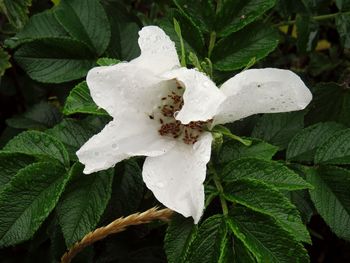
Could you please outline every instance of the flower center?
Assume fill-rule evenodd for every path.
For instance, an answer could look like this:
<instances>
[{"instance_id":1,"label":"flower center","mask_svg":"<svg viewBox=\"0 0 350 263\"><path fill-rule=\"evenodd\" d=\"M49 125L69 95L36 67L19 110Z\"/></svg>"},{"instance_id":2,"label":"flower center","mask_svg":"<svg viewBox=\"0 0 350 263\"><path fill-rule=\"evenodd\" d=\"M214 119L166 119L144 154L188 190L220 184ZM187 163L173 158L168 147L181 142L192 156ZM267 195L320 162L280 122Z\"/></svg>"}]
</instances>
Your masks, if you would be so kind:
<instances>
[{"instance_id":1,"label":"flower center","mask_svg":"<svg viewBox=\"0 0 350 263\"><path fill-rule=\"evenodd\" d=\"M181 140L187 144L193 144L197 142L201 134L205 129L208 123L209 123L213 120L203 121L193 121L187 124L183 124L178 120L176 120L176 116L182 108L184 103L183 98L184 89L182 85L176 80L176 85L172 88L167 96L161 98L161 103L156 113L150 116L150 118L160 122L160 127L158 130L159 134L163 136L168 136L177 139Z\"/></svg>"}]
</instances>

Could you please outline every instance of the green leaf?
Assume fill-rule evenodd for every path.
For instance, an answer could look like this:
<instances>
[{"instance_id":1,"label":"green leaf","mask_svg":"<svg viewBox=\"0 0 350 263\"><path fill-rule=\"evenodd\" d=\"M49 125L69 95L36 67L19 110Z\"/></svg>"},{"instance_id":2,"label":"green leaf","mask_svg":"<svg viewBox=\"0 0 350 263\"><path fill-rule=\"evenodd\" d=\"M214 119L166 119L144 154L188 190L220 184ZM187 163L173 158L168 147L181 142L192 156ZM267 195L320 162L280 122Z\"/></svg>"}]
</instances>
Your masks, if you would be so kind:
<instances>
[{"instance_id":1,"label":"green leaf","mask_svg":"<svg viewBox=\"0 0 350 263\"><path fill-rule=\"evenodd\" d=\"M350 10L350 1L348 0L335 0L336 5L338 8L338 9L343 11Z\"/></svg>"},{"instance_id":2,"label":"green leaf","mask_svg":"<svg viewBox=\"0 0 350 263\"><path fill-rule=\"evenodd\" d=\"M350 164L350 129L347 129L336 132L321 145L316 152L315 157L315 163L320 164Z\"/></svg>"},{"instance_id":3,"label":"green leaf","mask_svg":"<svg viewBox=\"0 0 350 263\"><path fill-rule=\"evenodd\" d=\"M13 153L0 152L0 193L4 187L8 184L17 173L19 170L34 162L36 160L35 159L29 156L21 154Z\"/></svg>"},{"instance_id":4,"label":"green leaf","mask_svg":"<svg viewBox=\"0 0 350 263\"><path fill-rule=\"evenodd\" d=\"M8 142L3 149L5 151L15 153L20 153L39 157L56 159L57 160L67 167L69 167L69 157L67 152L63 144L53 137L49 135L42 132L34 131L27 131L21 133Z\"/></svg>"},{"instance_id":5,"label":"green leaf","mask_svg":"<svg viewBox=\"0 0 350 263\"><path fill-rule=\"evenodd\" d=\"M73 177L62 196L57 208L58 216L60 224L66 243L67 247L71 247L74 243L78 241L86 234L94 229L99 221L110 198L112 189L111 189L114 173L114 169L112 169L88 175L82 174L83 167L80 165L75 165L72 169Z\"/></svg>"},{"instance_id":6,"label":"green leaf","mask_svg":"<svg viewBox=\"0 0 350 263\"><path fill-rule=\"evenodd\" d=\"M350 125L350 120L348 116L350 109L350 91L344 85L340 85L336 83L331 82L329 83L321 83L317 85L313 89L313 99L311 103L310 110L306 116L306 120L308 120L308 122L315 123L323 121L334 121L342 123L348 126Z\"/></svg>"},{"instance_id":7,"label":"green leaf","mask_svg":"<svg viewBox=\"0 0 350 263\"><path fill-rule=\"evenodd\" d=\"M234 239L234 263L256 263L255 257L252 254L245 246L240 239Z\"/></svg>"},{"instance_id":8,"label":"green leaf","mask_svg":"<svg viewBox=\"0 0 350 263\"><path fill-rule=\"evenodd\" d=\"M20 170L7 187L1 192L0 199L0 246L8 246L20 243L31 238L55 206L69 178L63 166L55 162L40 162L28 166Z\"/></svg>"},{"instance_id":9,"label":"green leaf","mask_svg":"<svg viewBox=\"0 0 350 263\"><path fill-rule=\"evenodd\" d=\"M6 70L7 69L11 67L11 65L9 61L10 60L10 56L4 49L0 47L0 77L3 76Z\"/></svg>"},{"instance_id":10,"label":"green leaf","mask_svg":"<svg viewBox=\"0 0 350 263\"><path fill-rule=\"evenodd\" d=\"M312 186L305 181L297 174L282 164L278 162L274 161L270 161L254 158L244 158L228 163L224 168L221 175L224 181L228 182L232 182L241 179L255 179L263 182L269 185L271 185L279 189L288 190L298 190L308 188Z\"/></svg>"},{"instance_id":11,"label":"green leaf","mask_svg":"<svg viewBox=\"0 0 350 263\"><path fill-rule=\"evenodd\" d=\"M85 80L74 87L67 98L64 106L63 113L66 115L70 115L78 113L82 113L100 115L108 115L108 113L98 107L95 103L91 97L89 89Z\"/></svg>"},{"instance_id":12,"label":"green leaf","mask_svg":"<svg viewBox=\"0 0 350 263\"><path fill-rule=\"evenodd\" d=\"M90 124L88 120L83 121L71 119L64 119L61 123L57 125L53 128L45 131L46 133L51 135L63 143L69 154L71 160L77 160L76 151L79 150L82 145L86 142L94 135L101 130L97 127Z\"/></svg>"},{"instance_id":13,"label":"green leaf","mask_svg":"<svg viewBox=\"0 0 350 263\"><path fill-rule=\"evenodd\" d=\"M48 10L41 13L32 16L21 31L17 33L14 37L5 40L5 44L9 47L13 49L24 43L39 39L46 38L63 38L68 37L68 34L55 18L52 10Z\"/></svg>"},{"instance_id":14,"label":"green leaf","mask_svg":"<svg viewBox=\"0 0 350 263\"><path fill-rule=\"evenodd\" d=\"M0 10L2 10L7 17L9 21L15 28L20 29L24 26L28 19L29 7L31 6L32 2L31 0L0 0Z\"/></svg>"},{"instance_id":15,"label":"green leaf","mask_svg":"<svg viewBox=\"0 0 350 263\"><path fill-rule=\"evenodd\" d=\"M84 77L87 73L89 69L95 65L95 59L85 44L76 40L63 38L43 38L23 45L18 49L14 56L16 60L32 79L42 82L49 83L60 83L77 79Z\"/></svg>"},{"instance_id":16,"label":"green leaf","mask_svg":"<svg viewBox=\"0 0 350 263\"><path fill-rule=\"evenodd\" d=\"M230 246L230 242L228 234L227 227L226 223L221 215L216 215L207 219L201 224L199 228L196 236L191 244L186 262L195 263L211 263L215 262L222 263L226 263L228 252Z\"/></svg>"},{"instance_id":17,"label":"green leaf","mask_svg":"<svg viewBox=\"0 0 350 263\"><path fill-rule=\"evenodd\" d=\"M300 263L309 262L308 256L306 251L300 243L296 242L294 238L286 231L280 227L272 217L251 210L243 207L236 207L231 211L230 216L227 220L228 226L238 239L240 239L256 258L258 262L281 263L293 263L298 262Z\"/></svg>"},{"instance_id":18,"label":"green leaf","mask_svg":"<svg viewBox=\"0 0 350 263\"><path fill-rule=\"evenodd\" d=\"M107 16L103 7L98 0L61 0L59 5L56 8L54 12L57 19L60 23L72 37L86 44L94 50L99 55L103 54L109 44L111 33L110 25Z\"/></svg>"},{"instance_id":19,"label":"green leaf","mask_svg":"<svg viewBox=\"0 0 350 263\"><path fill-rule=\"evenodd\" d=\"M164 242L164 246L167 257L168 263L184 263L190 246L197 233L198 229L197 225L193 224L193 218L185 218L180 215L175 215L172 219L167 229L167 230Z\"/></svg>"},{"instance_id":20,"label":"green leaf","mask_svg":"<svg viewBox=\"0 0 350 263\"><path fill-rule=\"evenodd\" d=\"M258 212L274 217L279 224L299 241L311 243L311 240L308 232L300 217L299 213L295 206L280 192L259 181L244 179L229 184L224 187L224 195L227 200L238 203Z\"/></svg>"},{"instance_id":21,"label":"green leaf","mask_svg":"<svg viewBox=\"0 0 350 263\"><path fill-rule=\"evenodd\" d=\"M350 48L350 35L349 37L350 31L350 15L348 14L341 14L337 16L336 15L336 20L335 20L338 33L340 36L341 41L345 48Z\"/></svg>"},{"instance_id":22,"label":"green leaf","mask_svg":"<svg viewBox=\"0 0 350 263\"><path fill-rule=\"evenodd\" d=\"M230 71L243 68L255 57L256 61L260 60L265 57L276 48L279 40L277 32L270 26L260 23L254 23L235 33L226 38L223 39L216 44L213 50L211 59L215 68L222 71Z\"/></svg>"},{"instance_id":23,"label":"green leaf","mask_svg":"<svg viewBox=\"0 0 350 263\"><path fill-rule=\"evenodd\" d=\"M307 179L314 187L314 189L309 191L311 198L317 210L335 234L344 239L350 240L350 194L349 196L350 188L350 171L348 170L337 167L322 167L317 170L310 169L307 175Z\"/></svg>"},{"instance_id":24,"label":"green leaf","mask_svg":"<svg viewBox=\"0 0 350 263\"><path fill-rule=\"evenodd\" d=\"M288 160L306 161L310 162L314 160L314 156L316 152L316 150L336 132L345 128L343 125L332 122L327 122L323 123L319 123L306 128L297 133L290 142L287 149L286 155Z\"/></svg>"},{"instance_id":25,"label":"green leaf","mask_svg":"<svg viewBox=\"0 0 350 263\"><path fill-rule=\"evenodd\" d=\"M50 104L46 102L40 102L34 106L24 113L20 115L6 120L6 123L11 127L19 129L38 129L43 130L53 126L58 123L59 123L62 118L62 116L60 112L57 108Z\"/></svg>"},{"instance_id":26,"label":"green leaf","mask_svg":"<svg viewBox=\"0 0 350 263\"><path fill-rule=\"evenodd\" d=\"M219 37L225 37L241 29L256 20L268 10L272 8L275 4L276 0L260 0L240 1L230 0L228 1L223 1L223 6L220 11L217 15L216 24L216 32Z\"/></svg>"},{"instance_id":27,"label":"green leaf","mask_svg":"<svg viewBox=\"0 0 350 263\"><path fill-rule=\"evenodd\" d=\"M319 28L317 23L308 15L297 15L296 19L297 35L297 43L298 51L301 53L311 52L315 47L317 43L318 39L318 32Z\"/></svg>"},{"instance_id":28,"label":"green leaf","mask_svg":"<svg viewBox=\"0 0 350 263\"><path fill-rule=\"evenodd\" d=\"M185 16L195 25L202 31L207 33L210 32L214 24L215 14L215 10L213 4L210 0L197 1L175 0L174 1L174 2L182 14Z\"/></svg>"},{"instance_id":29,"label":"green leaf","mask_svg":"<svg viewBox=\"0 0 350 263\"><path fill-rule=\"evenodd\" d=\"M218 156L218 162L221 164L225 164L231 161L246 157L252 157L269 160L277 153L278 147L275 146L258 139L252 139L252 144L248 147L243 145L239 142L232 140L228 140L223 143Z\"/></svg>"},{"instance_id":30,"label":"green leaf","mask_svg":"<svg viewBox=\"0 0 350 263\"><path fill-rule=\"evenodd\" d=\"M285 149L290 141L298 131L302 129L304 125L304 112L292 112L290 113L282 113L266 114L261 117L256 124L254 128L252 133L252 137L259 138L270 143L274 145L279 146L280 150Z\"/></svg>"},{"instance_id":31,"label":"green leaf","mask_svg":"<svg viewBox=\"0 0 350 263\"><path fill-rule=\"evenodd\" d=\"M96 63L100 66L109 66L117 64L121 61L120 60L112 58L104 57L100 58L99 58Z\"/></svg>"}]
</instances>

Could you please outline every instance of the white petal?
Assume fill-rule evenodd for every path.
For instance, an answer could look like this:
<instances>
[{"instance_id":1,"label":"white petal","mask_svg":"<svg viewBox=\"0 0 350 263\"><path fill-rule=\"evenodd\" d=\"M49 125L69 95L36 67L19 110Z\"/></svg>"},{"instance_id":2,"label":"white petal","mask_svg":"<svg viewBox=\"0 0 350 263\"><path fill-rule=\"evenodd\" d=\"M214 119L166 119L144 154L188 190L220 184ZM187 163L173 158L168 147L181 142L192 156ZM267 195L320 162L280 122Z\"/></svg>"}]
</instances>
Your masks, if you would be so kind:
<instances>
[{"instance_id":1,"label":"white petal","mask_svg":"<svg viewBox=\"0 0 350 263\"><path fill-rule=\"evenodd\" d=\"M308 105L312 98L312 94L298 75L288 70L269 68L263 69L252 69L244 71L236 75L227 81L221 86L221 90L227 97L218 110L218 115L215 116L213 125L231 122L258 113L267 113L286 112L300 110L304 109Z\"/></svg>"},{"instance_id":2,"label":"white petal","mask_svg":"<svg viewBox=\"0 0 350 263\"><path fill-rule=\"evenodd\" d=\"M165 154L157 157L147 157L143 167L143 179L147 186L153 193L158 200L167 207L181 214L186 217L192 216L197 224L202 215L204 207L204 188L203 184L206 174L206 165L210 158L212 135L209 133L204 133L198 142L193 145L189 145L179 142L169 151Z\"/></svg>"},{"instance_id":3,"label":"white petal","mask_svg":"<svg viewBox=\"0 0 350 263\"><path fill-rule=\"evenodd\" d=\"M121 113L119 117L108 124L105 127L100 133L90 138L80 149L77 153L80 162L85 165L84 173L88 174L94 172L107 169L124 159L134 156L157 156L163 154L173 147L175 143L170 137L160 136L157 130L159 125L156 121L152 120L146 115L129 111Z\"/></svg>"},{"instance_id":4,"label":"white petal","mask_svg":"<svg viewBox=\"0 0 350 263\"><path fill-rule=\"evenodd\" d=\"M172 69L175 67L179 67L180 65L174 42L168 37L162 29L156 26L147 26L142 28L139 32L139 38L138 42L141 50L141 55L137 58L131 61L131 63L139 67L145 68L152 71L153 73L158 74Z\"/></svg>"},{"instance_id":5,"label":"white petal","mask_svg":"<svg viewBox=\"0 0 350 263\"><path fill-rule=\"evenodd\" d=\"M136 67L129 63L122 63L112 66L97 67L90 70L87 76L87 83L92 97L96 104L107 111L112 116L116 116L121 111L127 108L137 109L143 112L151 113L156 104L159 104L160 98L162 96L162 92L166 92L163 86L168 83L157 77L150 71L146 69Z\"/></svg>"},{"instance_id":6,"label":"white petal","mask_svg":"<svg viewBox=\"0 0 350 263\"><path fill-rule=\"evenodd\" d=\"M165 73L162 76L169 79L176 79L185 87L185 91L183 96L184 104L182 108L178 114L177 113L176 119L181 121L183 124L187 124L192 121L206 121L213 118L216 113L218 108L220 104L224 101L225 97L222 93L211 80L207 76L200 72L194 69L180 68Z\"/></svg>"}]
</instances>

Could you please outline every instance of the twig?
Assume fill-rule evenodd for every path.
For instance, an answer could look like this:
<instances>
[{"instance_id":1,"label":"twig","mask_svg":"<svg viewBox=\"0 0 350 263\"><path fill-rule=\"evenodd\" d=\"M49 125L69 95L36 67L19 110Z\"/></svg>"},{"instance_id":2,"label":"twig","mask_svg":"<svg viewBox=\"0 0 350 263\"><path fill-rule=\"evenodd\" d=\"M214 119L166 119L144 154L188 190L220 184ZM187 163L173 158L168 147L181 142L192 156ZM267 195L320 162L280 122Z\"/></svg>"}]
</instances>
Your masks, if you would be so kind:
<instances>
[{"instance_id":1,"label":"twig","mask_svg":"<svg viewBox=\"0 0 350 263\"><path fill-rule=\"evenodd\" d=\"M118 233L124 231L128 226L136 225L145 224L156 220L169 221L173 213L173 211L167 208L160 210L156 207L154 207L142 213L137 213L124 217L119 218L107 225L108 226L101 227L91 232L84 236L82 240L76 243L63 255L61 259L61 263L70 263L73 258L81 251L86 247L98 241L103 239L112 234Z\"/></svg>"}]
</instances>

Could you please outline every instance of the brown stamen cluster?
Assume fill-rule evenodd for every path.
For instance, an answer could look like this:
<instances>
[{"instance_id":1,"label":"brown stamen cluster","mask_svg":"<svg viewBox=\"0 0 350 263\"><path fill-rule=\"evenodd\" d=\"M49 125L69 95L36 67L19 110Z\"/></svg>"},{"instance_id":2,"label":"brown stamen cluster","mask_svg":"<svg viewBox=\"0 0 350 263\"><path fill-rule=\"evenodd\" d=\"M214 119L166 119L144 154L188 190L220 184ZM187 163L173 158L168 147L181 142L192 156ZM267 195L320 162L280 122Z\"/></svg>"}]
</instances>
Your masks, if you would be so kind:
<instances>
[{"instance_id":1,"label":"brown stamen cluster","mask_svg":"<svg viewBox=\"0 0 350 263\"><path fill-rule=\"evenodd\" d=\"M203 131L208 122L209 121L201 121L191 122L185 125L179 121L175 119L176 115L181 109L184 103L182 95L177 94L177 93L173 91L166 97L161 98L163 105L159 108L162 116L159 120L161 126L158 131L160 135L165 136L169 136L175 139L181 138L184 143L189 144L193 144L197 142L200 135ZM180 90L183 88L177 84L177 89Z\"/></svg>"}]
</instances>

